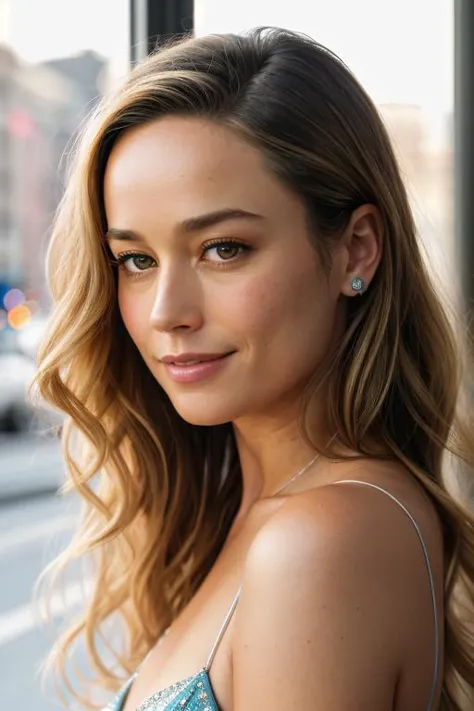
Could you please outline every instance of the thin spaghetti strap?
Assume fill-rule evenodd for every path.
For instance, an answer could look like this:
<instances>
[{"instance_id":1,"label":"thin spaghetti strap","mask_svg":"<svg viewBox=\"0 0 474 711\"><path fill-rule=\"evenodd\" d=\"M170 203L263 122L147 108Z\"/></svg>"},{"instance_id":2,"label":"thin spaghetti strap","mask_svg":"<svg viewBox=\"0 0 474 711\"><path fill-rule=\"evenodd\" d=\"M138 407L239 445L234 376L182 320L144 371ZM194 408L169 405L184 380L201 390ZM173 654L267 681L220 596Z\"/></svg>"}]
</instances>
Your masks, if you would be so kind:
<instances>
[{"instance_id":1,"label":"thin spaghetti strap","mask_svg":"<svg viewBox=\"0 0 474 711\"><path fill-rule=\"evenodd\" d=\"M242 585L241 585L236 595L220 629L215 642L210 652L209 657L205 666L204 670L208 672L211 666L216 654L218 647L227 628L230 622L232 616L234 612L240 596L242 588Z\"/></svg>"},{"instance_id":2,"label":"thin spaghetti strap","mask_svg":"<svg viewBox=\"0 0 474 711\"><path fill-rule=\"evenodd\" d=\"M374 484L359 480L347 479L337 481L330 484L359 484L367 486L377 490L385 494L401 508L410 520L414 527L421 544L424 559L428 574L432 601L435 636L435 656L433 678L427 711L432 711L436 691L439 669L439 651L440 643L439 624L435 589L433 572L430 563L427 548L421 531L416 521L405 505L392 494L384 488Z\"/></svg>"}]
</instances>

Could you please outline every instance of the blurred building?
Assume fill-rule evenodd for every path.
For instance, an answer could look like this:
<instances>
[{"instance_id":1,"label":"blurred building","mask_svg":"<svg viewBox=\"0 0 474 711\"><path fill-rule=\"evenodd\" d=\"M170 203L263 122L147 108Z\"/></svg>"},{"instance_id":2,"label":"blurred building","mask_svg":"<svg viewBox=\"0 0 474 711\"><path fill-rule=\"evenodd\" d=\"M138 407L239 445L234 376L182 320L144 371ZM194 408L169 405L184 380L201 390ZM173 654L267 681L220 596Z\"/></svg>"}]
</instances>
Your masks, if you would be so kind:
<instances>
[{"instance_id":1,"label":"blurred building","mask_svg":"<svg viewBox=\"0 0 474 711\"><path fill-rule=\"evenodd\" d=\"M452 116L446 116L443 134L445 139L434 141L430 139L430 132L423 109L418 106L395 104L385 104L378 107L390 134L409 193L420 237L424 245L429 263L441 278L453 298L459 296L450 288L458 282L452 278L456 263L456 252L453 198L454 194L453 177L454 173L453 164Z\"/></svg>"},{"instance_id":2,"label":"blurred building","mask_svg":"<svg viewBox=\"0 0 474 711\"><path fill-rule=\"evenodd\" d=\"M380 104L378 108L389 132L396 150L400 165L405 178L410 183L416 184L426 171L425 154L428 130L423 112L420 106L395 103L391 104Z\"/></svg>"},{"instance_id":3,"label":"blurred building","mask_svg":"<svg viewBox=\"0 0 474 711\"><path fill-rule=\"evenodd\" d=\"M67 162L67 149L86 114L90 111L101 92L101 83L106 67L105 60L91 52L84 52L77 56L36 64L25 63L7 46L0 46L0 282L36 293L41 303L45 304L44 273L44 257L53 216L63 189L64 168Z\"/></svg>"}]
</instances>

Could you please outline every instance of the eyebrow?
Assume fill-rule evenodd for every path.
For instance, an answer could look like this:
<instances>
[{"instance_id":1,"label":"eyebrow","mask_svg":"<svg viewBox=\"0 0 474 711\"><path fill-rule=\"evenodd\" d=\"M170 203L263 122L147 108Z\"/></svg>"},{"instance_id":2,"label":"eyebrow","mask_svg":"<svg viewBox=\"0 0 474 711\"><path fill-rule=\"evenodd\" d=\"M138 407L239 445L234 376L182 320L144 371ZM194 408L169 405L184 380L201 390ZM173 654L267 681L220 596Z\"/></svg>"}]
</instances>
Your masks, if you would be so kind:
<instances>
[{"instance_id":1,"label":"eyebrow","mask_svg":"<svg viewBox=\"0 0 474 711\"><path fill-rule=\"evenodd\" d=\"M205 229L225 221L236 219L251 219L264 220L263 216L258 214L240 209L230 208L227 208L186 219L178 225L177 231L182 232L188 235ZM109 228L105 236L107 241L117 240L128 241L146 241L140 235L132 230L113 228Z\"/></svg>"}]
</instances>

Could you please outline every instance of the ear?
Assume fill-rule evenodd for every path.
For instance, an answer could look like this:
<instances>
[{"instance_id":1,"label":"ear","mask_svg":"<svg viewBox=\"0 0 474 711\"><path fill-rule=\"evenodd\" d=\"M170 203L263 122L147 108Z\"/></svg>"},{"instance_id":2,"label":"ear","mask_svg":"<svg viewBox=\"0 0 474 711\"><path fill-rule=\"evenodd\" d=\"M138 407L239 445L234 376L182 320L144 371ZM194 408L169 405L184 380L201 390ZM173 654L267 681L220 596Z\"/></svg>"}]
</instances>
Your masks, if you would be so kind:
<instances>
[{"instance_id":1,"label":"ear","mask_svg":"<svg viewBox=\"0 0 474 711\"><path fill-rule=\"evenodd\" d=\"M347 296L357 296L360 292L352 287L352 279L362 279L364 283L364 292L368 288L379 265L382 254L383 222L378 208L371 204L364 204L354 211L342 238L342 242L345 255L345 264L341 293Z\"/></svg>"}]
</instances>

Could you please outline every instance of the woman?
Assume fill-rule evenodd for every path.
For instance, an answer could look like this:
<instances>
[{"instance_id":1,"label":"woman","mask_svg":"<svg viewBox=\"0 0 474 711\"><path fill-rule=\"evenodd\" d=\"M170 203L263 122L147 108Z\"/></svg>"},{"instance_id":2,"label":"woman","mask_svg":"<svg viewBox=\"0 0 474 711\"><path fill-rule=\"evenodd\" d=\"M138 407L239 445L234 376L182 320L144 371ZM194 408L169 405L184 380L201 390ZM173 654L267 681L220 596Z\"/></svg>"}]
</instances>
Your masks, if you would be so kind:
<instances>
[{"instance_id":1,"label":"woman","mask_svg":"<svg viewBox=\"0 0 474 711\"><path fill-rule=\"evenodd\" d=\"M43 397L70 416L62 438L72 486L85 500L83 525L65 558L92 553L96 568L92 596L81 620L59 640L54 656L61 668L73 642L83 634L104 688L117 689L124 679L100 656L97 639L108 618L123 620L126 650L109 645L129 679L108 707L114 711L207 710L417 711L470 708L474 683L474 518L445 476L445 454L473 466L473 435L459 415L460 350L420 254L408 201L386 131L372 102L339 58L305 36L278 29L259 29L246 34L187 39L163 49L137 66L117 92L102 103L83 135L49 247L48 266L54 309L39 360L38 382Z\"/></svg>"}]
</instances>

